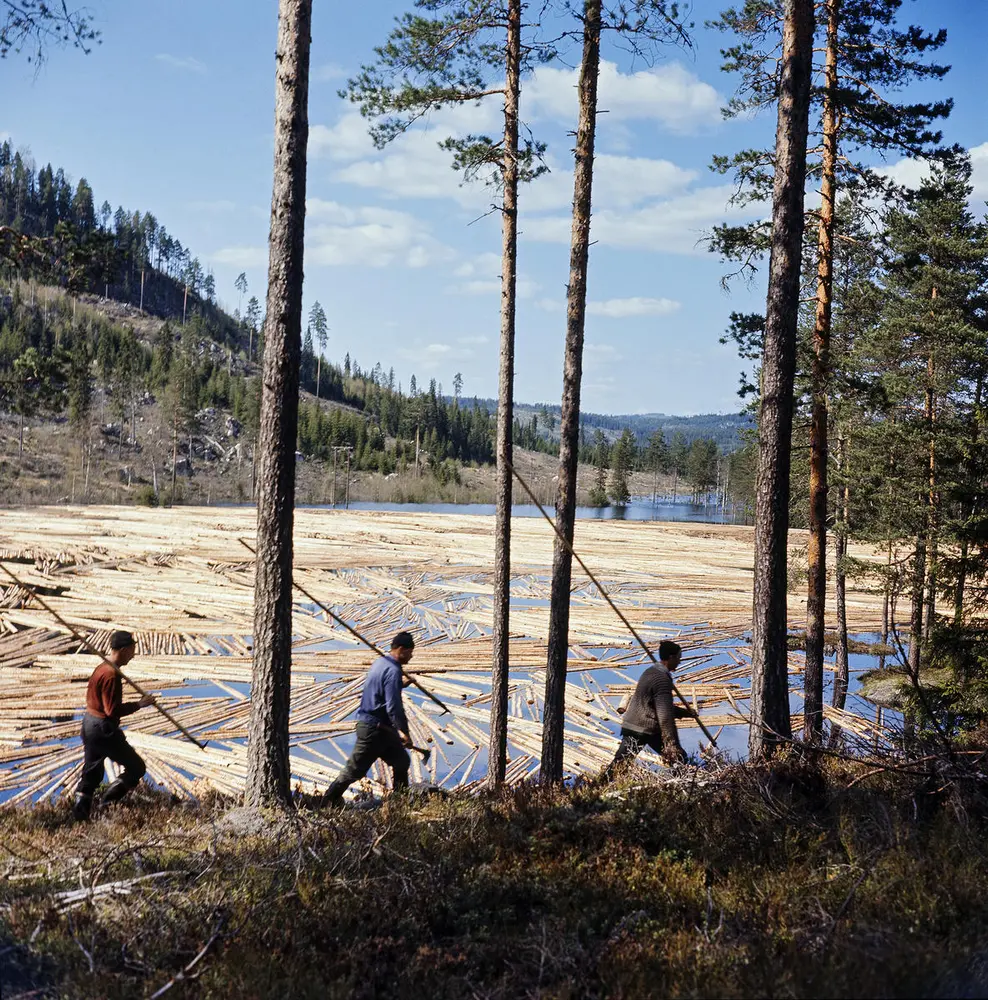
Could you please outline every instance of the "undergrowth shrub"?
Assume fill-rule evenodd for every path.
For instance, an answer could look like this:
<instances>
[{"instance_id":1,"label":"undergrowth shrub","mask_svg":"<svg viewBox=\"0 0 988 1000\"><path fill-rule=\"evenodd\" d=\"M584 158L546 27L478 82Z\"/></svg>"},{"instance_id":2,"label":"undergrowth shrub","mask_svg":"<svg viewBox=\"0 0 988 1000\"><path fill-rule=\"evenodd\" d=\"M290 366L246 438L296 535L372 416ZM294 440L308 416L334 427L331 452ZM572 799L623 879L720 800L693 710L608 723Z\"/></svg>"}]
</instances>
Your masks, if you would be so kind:
<instances>
[{"instance_id":1,"label":"undergrowth shrub","mask_svg":"<svg viewBox=\"0 0 988 1000\"><path fill-rule=\"evenodd\" d=\"M841 761L815 765L785 755L769 766L740 766L665 783L633 773L623 784L554 791L522 785L498 795L386 801L378 810L303 813L292 822L272 823L266 836L237 835L224 828L222 799L185 806L145 791L86 826L72 824L66 804L0 812L8 878L0 889L0 928L36 964L33 987L55 996L124 998L153 993L206 951L171 996L248 997L468 997L919 996L965 984L971 956L983 949L988 890L985 852L988 798L976 773L947 783L934 774L873 771ZM66 909L66 890L132 880L128 895L101 895Z\"/></svg>"}]
</instances>

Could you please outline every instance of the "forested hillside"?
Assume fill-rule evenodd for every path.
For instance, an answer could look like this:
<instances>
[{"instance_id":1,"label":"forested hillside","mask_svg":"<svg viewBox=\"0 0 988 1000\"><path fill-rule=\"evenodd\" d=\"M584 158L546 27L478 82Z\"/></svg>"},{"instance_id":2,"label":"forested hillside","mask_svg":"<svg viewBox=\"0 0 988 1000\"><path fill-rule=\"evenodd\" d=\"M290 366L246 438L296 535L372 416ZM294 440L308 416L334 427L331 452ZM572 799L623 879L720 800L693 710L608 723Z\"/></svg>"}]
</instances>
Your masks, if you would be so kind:
<instances>
[{"instance_id":1,"label":"forested hillside","mask_svg":"<svg viewBox=\"0 0 988 1000\"><path fill-rule=\"evenodd\" d=\"M87 496L94 455L113 454L126 470L126 482L151 486L139 495L156 502L164 476L174 495L176 476L193 476L199 467L235 459L241 478L235 496L253 495L252 464L258 414L258 378L263 347L263 317L257 296L249 295L245 275L237 279L238 306L232 317L217 305L214 275L152 213L100 203L84 177L73 184L65 168L36 164L6 141L0 147L0 407L17 421L17 461L9 470L15 477L25 459L24 429L33 422L69 422L83 495ZM440 487L459 482L462 466L492 464L496 401L460 398L461 376L453 375L454 396L445 396L436 379L421 387L412 373L407 389L379 362L367 371L348 352L339 364L326 359L326 314L317 302L311 309L303 343L298 448L303 458L330 463L343 451L355 471L431 473ZM587 414L582 421L581 461L613 472L611 485L594 493L596 503L628 501L628 477L635 469L653 473L653 492L660 474L686 480L697 499L730 477L719 469L747 418L737 416L674 418L658 415L615 417ZM558 452L558 405L516 410L515 439L520 447L553 455Z\"/></svg>"}]
</instances>

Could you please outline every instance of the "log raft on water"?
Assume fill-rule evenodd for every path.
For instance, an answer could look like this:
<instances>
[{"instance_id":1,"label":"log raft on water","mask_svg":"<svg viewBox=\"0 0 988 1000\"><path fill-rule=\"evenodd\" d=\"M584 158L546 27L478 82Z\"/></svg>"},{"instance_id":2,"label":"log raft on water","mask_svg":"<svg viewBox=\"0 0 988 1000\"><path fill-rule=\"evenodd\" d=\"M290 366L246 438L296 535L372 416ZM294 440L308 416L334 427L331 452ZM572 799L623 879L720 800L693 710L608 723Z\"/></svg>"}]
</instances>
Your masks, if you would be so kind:
<instances>
[{"instance_id":1,"label":"log raft on water","mask_svg":"<svg viewBox=\"0 0 988 1000\"><path fill-rule=\"evenodd\" d=\"M117 626L134 631L140 652L128 671L209 747L205 752L178 739L165 719L147 711L128 718L126 726L157 784L184 798L209 789L239 795L245 778L254 599L252 563L239 558L239 537L253 540L253 510L100 508L5 510L0 521L0 552L26 585L44 588L45 600L70 623L102 647ZM415 738L435 751L425 769L416 760L412 776L462 788L475 787L485 771L493 610L491 518L437 514L297 510L294 553L299 582L378 645L385 646L396 631L411 628L419 644L410 670L454 709L450 719L410 688L405 694ZM575 547L653 650L664 637L679 640L687 655L676 683L709 727L738 725L745 710L750 669L751 529L716 525L580 521L576 530ZM79 718L94 657L77 652L78 643L25 593L12 586L0 591L0 795L15 803L61 793L77 779ZM345 759L363 676L374 655L296 593L291 731L293 781L308 791L326 787ZM648 660L590 582L577 573L573 578L565 763L571 775L598 771L613 755L620 718L613 709ZM553 536L539 520L517 517L513 523L513 584L508 781L520 781L538 772ZM856 584L847 604L851 632L878 631L882 597ZM826 716L860 738L884 739L884 731L865 715L827 709ZM805 617L804 601L790 596L790 617L795 625ZM371 786L388 780L387 768L376 768ZM789 659L797 689L802 658ZM881 559L860 546L852 554L861 559Z\"/></svg>"}]
</instances>

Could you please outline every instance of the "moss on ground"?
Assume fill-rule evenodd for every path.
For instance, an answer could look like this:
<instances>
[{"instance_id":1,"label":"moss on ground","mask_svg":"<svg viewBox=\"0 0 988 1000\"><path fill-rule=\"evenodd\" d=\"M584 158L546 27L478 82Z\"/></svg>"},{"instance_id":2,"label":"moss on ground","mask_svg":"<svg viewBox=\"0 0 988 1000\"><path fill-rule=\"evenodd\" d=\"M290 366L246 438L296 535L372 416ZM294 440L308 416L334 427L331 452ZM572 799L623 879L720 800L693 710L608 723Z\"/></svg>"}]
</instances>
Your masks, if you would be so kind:
<instances>
[{"instance_id":1,"label":"moss on ground","mask_svg":"<svg viewBox=\"0 0 988 1000\"><path fill-rule=\"evenodd\" d=\"M302 814L296 823L274 825L272 835L232 836L218 822L225 804L175 805L146 791L87 825L72 824L66 805L0 811L0 840L6 875L0 890L0 939L17 944L18 973L39 996L111 998L152 995L201 956L166 997L479 997L882 996L979 995L985 991L988 801L977 774L958 780L890 772L863 778L865 767L837 762L815 768L790 758L766 767L733 767L704 782L580 788L559 793L524 787L499 796L387 802L378 810ZM79 901L64 892L136 879L118 891Z\"/></svg>"}]
</instances>

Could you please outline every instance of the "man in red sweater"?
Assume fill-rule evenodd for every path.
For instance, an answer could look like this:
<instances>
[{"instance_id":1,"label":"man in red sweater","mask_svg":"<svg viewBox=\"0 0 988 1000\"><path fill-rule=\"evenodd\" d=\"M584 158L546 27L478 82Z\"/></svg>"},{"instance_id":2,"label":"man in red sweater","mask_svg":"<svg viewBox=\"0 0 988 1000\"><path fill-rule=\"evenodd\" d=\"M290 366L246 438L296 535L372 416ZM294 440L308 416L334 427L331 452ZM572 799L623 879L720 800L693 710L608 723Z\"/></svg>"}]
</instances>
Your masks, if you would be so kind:
<instances>
[{"instance_id":1,"label":"man in red sweater","mask_svg":"<svg viewBox=\"0 0 988 1000\"><path fill-rule=\"evenodd\" d=\"M87 820L91 813L94 792L104 778L104 761L107 757L124 768L123 773L107 787L101 799L103 803L118 801L139 783L146 770L145 762L128 743L120 727L120 718L154 703L151 695L145 695L137 702L123 703L121 669L131 661L136 651L135 640L129 631L116 631L111 635L109 655L95 670L89 679L81 734L84 748L84 764L81 778L76 790L73 812L78 820Z\"/></svg>"}]
</instances>

